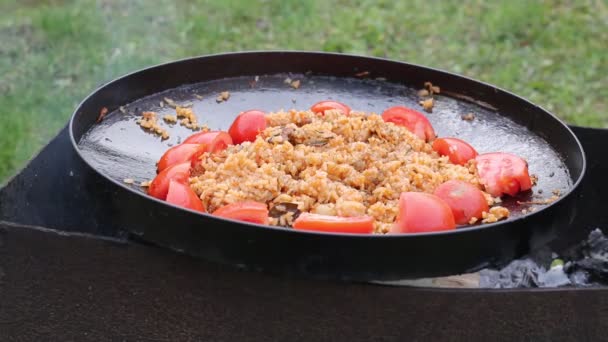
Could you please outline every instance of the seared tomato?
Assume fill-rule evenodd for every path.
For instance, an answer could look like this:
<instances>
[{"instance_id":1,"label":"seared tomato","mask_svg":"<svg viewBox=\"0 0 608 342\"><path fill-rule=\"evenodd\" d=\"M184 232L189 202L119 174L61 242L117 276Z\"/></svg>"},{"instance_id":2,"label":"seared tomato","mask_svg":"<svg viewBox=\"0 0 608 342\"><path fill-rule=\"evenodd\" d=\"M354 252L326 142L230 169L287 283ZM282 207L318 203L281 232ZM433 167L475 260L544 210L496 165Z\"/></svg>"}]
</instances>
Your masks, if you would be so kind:
<instances>
[{"instance_id":1,"label":"seared tomato","mask_svg":"<svg viewBox=\"0 0 608 342\"><path fill-rule=\"evenodd\" d=\"M213 212L212 215L236 220L260 224L268 224L269 220L269 212L266 204L253 201L245 201L241 202L238 202L222 206Z\"/></svg>"},{"instance_id":2,"label":"seared tomato","mask_svg":"<svg viewBox=\"0 0 608 342\"><path fill-rule=\"evenodd\" d=\"M267 125L265 113L258 110L249 110L239 114L229 129L228 132L231 137L234 144L239 144L246 141L254 141L259 133L265 129Z\"/></svg>"},{"instance_id":3,"label":"seared tomato","mask_svg":"<svg viewBox=\"0 0 608 342\"><path fill-rule=\"evenodd\" d=\"M157 172L161 172L170 166L183 163L191 160L196 153L207 150L207 146L203 144L180 144L169 149L165 152L159 161L157 165Z\"/></svg>"},{"instance_id":4,"label":"seared tomato","mask_svg":"<svg viewBox=\"0 0 608 342\"><path fill-rule=\"evenodd\" d=\"M454 180L450 180L437 187L434 194L446 202L452 211L456 224L468 224L472 218L482 219L482 212L488 212L489 208L486 200L482 192L476 186L464 181Z\"/></svg>"},{"instance_id":5,"label":"seared tomato","mask_svg":"<svg viewBox=\"0 0 608 342\"><path fill-rule=\"evenodd\" d=\"M382 117L385 122L391 122L397 125L406 127L408 130L427 142L433 140L436 136L433 128L429 120L421 113L415 110L402 106L397 106L386 109L382 114Z\"/></svg>"},{"instance_id":6,"label":"seared tomato","mask_svg":"<svg viewBox=\"0 0 608 342\"><path fill-rule=\"evenodd\" d=\"M148 189L148 194L159 199L164 200L166 199L169 187L170 181L173 180L180 181L186 183L190 175L190 162L186 162L168 167L157 175L151 183Z\"/></svg>"},{"instance_id":7,"label":"seared tomato","mask_svg":"<svg viewBox=\"0 0 608 342\"><path fill-rule=\"evenodd\" d=\"M207 147L207 151L212 153L223 150L228 146L233 144L232 138L227 132L221 131L211 131L207 132L202 132L196 133L192 135L182 142L185 144L205 144Z\"/></svg>"},{"instance_id":8,"label":"seared tomato","mask_svg":"<svg viewBox=\"0 0 608 342\"><path fill-rule=\"evenodd\" d=\"M328 101L322 101L318 102L311 106L311 112L323 114L325 111L330 110L336 110L340 111L345 115L349 115L351 110L350 107L342 103L336 101L332 101L326 100Z\"/></svg>"},{"instance_id":9,"label":"seared tomato","mask_svg":"<svg viewBox=\"0 0 608 342\"><path fill-rule=\"evenodd\" d=\"M460 139L454 138L439 138L434 140L432 146L434 150L438 153L443 156L448 156L450 161L455 164L464 165L470 160L475 158L478 154L474 148L466 142Z\"/></svg>"},{"instance_id":10,"label":"seared tomato","mask_svg":"<svg viewBox=\"0 0 608 342\"><path fill-rule=\"evenodd\" d=\"M204 205L200 199L187 183L179 181L172 179L169 184L168 192L166 200L167 202L178 206L197 211L204 212L206 211Z\"/></svg>"},{"instance_id":11,"label":"seared tomato","mask_svg":"<svg viewBox=\"0 0 608 342\"><path fill-rule=\"evenodd\" d=\"M400 194L399 209L396 221L391 230L391 233L412 233L429 232L449 230L455 229L455 222L454 217L450 208L443 200L435 195L421 192L405 192Z\"/></svg>"},{"instance_id":12,"label":"seared tomato","mask_svg":"<svg viewBox=\"0 0 608 342\"><path fill-rule=\"evenodd\" d=\"M372 233L374 228L373 223L373 218L369 216L343 217L306 213L303 213L293 222L293 228L297 230L304 230L325 232L348 233L352 233L367 234Z\"/></svg>"},{"instance_id":13,"label":"seared tomato","mask_svg":"<svg viewBox=\"0 0 608 342\"><path fill-rule=\"evenodd\" d=\"M233 145L232 139L228 133L221 131L215 131L211 132L205 132L197 133L191 136L184 141L184 144L193 142L203 144L207 147L199 150L191 156L190 160L193 168L197 167L200 161L200 157L206 152L215 153L226 149L229 145Z\"/></svg>"},{"instance_id":14,"label":"seared tomato","mask_svg":"<svg viewBox=\"0 0 608 342\"><path fill-rule=\"evenodd\" d=\"M527 162L518 156L508 153L496 152L483 154L476 157L477 169L481 181L487 192L496 197L506 194L514 196L519 192L531 189L532 185L532 181L529 175L528 170Z\"/></svg>"}]
</instances>

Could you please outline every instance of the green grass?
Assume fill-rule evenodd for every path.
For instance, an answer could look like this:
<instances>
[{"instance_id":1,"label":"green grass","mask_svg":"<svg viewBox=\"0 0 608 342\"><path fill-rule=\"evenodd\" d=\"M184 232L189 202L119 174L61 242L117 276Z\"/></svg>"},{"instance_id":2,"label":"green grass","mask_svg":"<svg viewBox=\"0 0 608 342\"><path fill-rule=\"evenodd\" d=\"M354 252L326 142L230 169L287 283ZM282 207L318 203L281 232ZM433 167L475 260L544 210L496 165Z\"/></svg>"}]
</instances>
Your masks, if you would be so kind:
<instances>
[{"instance_id":1,"label":"green grass","mask_svg":"<svg viewBox=\"0 0 608 342\"><path fill-rule=\"evenodd\" d=\"M122 74L144 66L189 56L236 50L277 49L325 50L387 57L445 69L489 82L520 94L545 107L572 123L602 127L608 126L607 100L608 48L608 4L605 0L573 1L446 1L424 0L407 1L287 0L246 1L162 0L79 0L0 0L0 182L20 167L65 124L78 101L100 84Z\"/></svg>"}]
</instances>

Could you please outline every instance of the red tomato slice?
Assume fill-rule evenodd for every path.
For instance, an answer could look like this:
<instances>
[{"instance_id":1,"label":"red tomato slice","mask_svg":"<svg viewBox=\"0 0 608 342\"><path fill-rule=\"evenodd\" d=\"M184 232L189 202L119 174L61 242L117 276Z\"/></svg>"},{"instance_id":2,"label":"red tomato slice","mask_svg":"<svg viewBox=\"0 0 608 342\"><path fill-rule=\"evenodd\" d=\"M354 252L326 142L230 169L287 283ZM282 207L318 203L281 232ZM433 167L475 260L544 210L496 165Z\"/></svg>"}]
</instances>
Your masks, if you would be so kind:
<instances>
[{"instance_id":1,"label":"red tomato slice","mask_svg":"<svg viewBox=\"0 0 608 342\"><path fill-rule=\"evenodd\" d=\"M269 212L266 204L253 201L245 201L241 202L238 202L222 206L213 212L212 215L242 221L260 224L268 224L269 220Z\"/></svg>"},{"instance_id":2,"label":"red tomato slice","mask_svg":"<svg viewBox=\"0 0 608 342\"><path fill-rule=\"evenodd\" d=\"M165 152L159 161L157 165L157 172L161 172L170 166L183 163L187 161L190 161L195 154L201 151L205 151L207 148L207 146L203 144L180 144L169 149Z\"/></svg>"},{"instance_id":3,"label":"red tomato slice","mask_svg":"<svg viewBox=\"0 0 608 342\"><path fill-rule=\"evenodd\" d=\"M332 101L326 100L328 101L322 101L318 102L311 106L311 110L315 113L325 114L324 113L325 111L330 110L337 110L341 111L344 115L349 115L351 110L350 107L342 103L336 101Z\"/></svg>"},{"instance_id":4,"label":"red tomato slice","mask_svg":"<svg viewBox=\"0 0 608 342\"><path fill-rule=\"evenodd\" d=\"M206 150L208 149L203 149L205 150L201 150L197 151L194 155L193 154L190 160L191 164L191 168L195 171L200 171L198 168L199 165L201 160L201 156L208 151Z\"/></svg>"},{"instance_id":5,"label":"red tomato slice","mask_svg":"<svg viewBox=\"0 0 608 342\"><path fill-rule=\"evenodd\" d=\"M174 180L186 183L190 175L190 162L180 164L174 165L167 168L157 175L150 185L148 189L148 194L154 197L162 200L166 199L169 187L170 181Z\"/></svg>"},{"instance_id":6,"label":"red tomato slice","mask_svg":"<svg viewBox=\"0 0 608 342\"><path fill-rule=\"evenodd\" d=\"M192 141L199 142L206 145L206 148L198 151L192 155L190 159L193 167L194 168L200 163L200 158L204 153L209 152L212 154L226 149L229 145L233 145L232 139L228 133L221 131L215 131L213 132L205 132L194 134L184 141L184 143L188 143L188 141Z\"/></svg>"},{"instance_id":7,"label":"red tomato slice","mask_svg":"<svg viewBox=\"0 0 608 342\"><path fill-rule=\"evenodd\" d=\"M191 189L189 185L180 181L174 180L170 180L166 201L172 204L189 209L202 212L206 211L204 206L202 202L195 192Z\"/></svg>"},{"instance_id":8,"label":"red tomato slice","mask_svg":"<svg viewBox=\"0 0 608 342\"><path fill-rule=\"evenodd\" d=\"M475 186L467 182L456 180L450 180L437 187L434 194L446 202L452 211L456 224L468 224L473 217L481 220L483 211L488 212L489 208L486 200L482 192Z\"/></svg>"},{"instance_id":9,"label":"red tomato slice","mask_svg":"<svg viewBox=\"0 0 608 342\"><path fill-rule=\"evenodd\" d=\"M374 220L372 216L342 217L307 213L303 213L293 222L293 229L302 230L326 232L349 233L368 234L372 233L374 228Z\"/></svg>"},{"instance_id":10,"label":"red tomato slice","mask_svg":"<svg viewBox=\"0 0 608 342\"><path fill-rule=\"evenodd\" d=\"M455 164L464 165L470 160L475 158L478 154L476 150L470 145L466 142L460 139L454 138L439 138L434 140L432 146L434 150L443 156L448 156L450 161Z\"/></svg>"},{"instance_id":11,"label":"red tomato slice","mask_svg":"<svg viewBox=\"0 0 608 342\"><path fill-rule=\"evenodd\" d=\"M429 120L421 113L415 110L402 106L397 106L386 109L382 114L382 117L385 122L391 122L397 125L406 127L408 130L427 142L433 140L436 136L433 128Z\"/></svg>"},{"instance_id":12,"label":"red tomato slice","mask_svg":"<svg viewBox=\"0 0 608 342\"><path fill-rule=\"evenodd\" d=\"M203 144L207 145L209 150L214 150L214 145L218 144L225 147L233 144L232 138L227 132L221 131L210 131L208 132L202 132L196 133L192 135L182 142L185 144Z\"/></svg>"},{"instance_id":13,"label":"red tomato slice","mask_svg":"<svg viewBox=\"0 0 608 342\"><path fill-rule=\"evenodd\" d=\"M231 137L234 144L239 144L246 141L254 141L259 133L265 129L267 125L265 114L264 112L257 110L249 110L239 114L229 129L228 132Z\"/></svg>"},{"instance_id":14,"label":"red tomato slice","mask_svg":"<svg viewBox=\"0 0 608 342\"><path fill-rule=\"evenodd\" d=\"M488 153L480 155L475 158L477 163L477 170L486 191L495 197L507 194L514 197L518 192L529 190L532 186L532 182L528 172L528 167L526 161L515 155L507 153L497 152L493 153Z\"/></svg>"},{"instance_id":15,"label":"red tomato slice","mask_svg":"<svg viewBox=\"0 0 608 342\"><path fill-rule=\"evenodd\" d=\"M455 222L454 217L450 208L442 199L432 194L417 192L405 192L400 194L399 206L399 210L396 221L391 230L391 233L412 233L429 232L449 230L455 229Z\"/></svg>"}]
</instances>

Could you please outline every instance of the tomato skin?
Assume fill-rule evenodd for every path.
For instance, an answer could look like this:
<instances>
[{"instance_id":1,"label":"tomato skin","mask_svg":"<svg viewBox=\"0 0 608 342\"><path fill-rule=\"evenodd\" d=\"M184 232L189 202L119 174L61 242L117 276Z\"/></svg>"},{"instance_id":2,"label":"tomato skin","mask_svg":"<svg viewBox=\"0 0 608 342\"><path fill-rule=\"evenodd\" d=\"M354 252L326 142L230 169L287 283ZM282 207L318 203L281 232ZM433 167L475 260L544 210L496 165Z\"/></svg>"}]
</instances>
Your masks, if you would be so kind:
<instances>
[{"instance_id":1,"label":"tomato skin","mask_svg":"<svg viewBox=\"0 0 608 342\"><path fill-rule=\"evenodd\" d=\"M168 167L157 175L151 183L148 189L148 193L149 195L162 200L166 199L171 179L172 180L180 181L186 183L190 175L190 163L186 162Z\"/></svg>"},{"instance_id":2,"label":"tomato skin","mask_svg":"<svg viewBox=\"0 0 608 342\"><path fill-rule=\"evenodd\" d=\"M293 228L297 230L303 230L325 232L347 233L358 234L371 234L374 229L374 220L372 216L342 217L307 213L303 213L293 222Z\"/></svg>"},{"instance_id":3,"label":"tomato skin","mask_svg":"<svg viewBox=\"0 0 608 342\"><path fill-rule=\"evenodd\" d=\"M225 205L215 210L212 215L236 220L260 224L269 224L269 212L266 204L253 201L243 201Z\"/></svg>"},{"instance_id":4,"label":"tomato skin","mask_svg":"<svg viewBox=\"0 0 608 342\"><path fill-rule=\"evenodd\" d=\"M168 193L166 199L167 202L178 206L197 211L204 212L206 211L204 205L200 199L187 183L173 179L169 182Z\"/></svg>"},{"instance_id":5,"label":"tomato skin","mask_svg":"<svg viewBox=\"0 0 608 342\"><path fill-rule=\"evenodd\" d=\"M531 189L532 185L532 181L529 175L528 168L526 161L519 157L509 153L496 152L479 155L475 158L477 165L477 170L482 183L489 194L496 197L506 194L513 196L520 192Z\"/></svg>"},{"instance_id":6,"label":"tomato skin","mask_svg":"<svg viewBox=\"0 0 608 342\"><path fill-rule=\"evenodd\" d=\"M404 192L400 194L399 206L399 210L396 221L389 233L417 233L441 231L455 229L456 225L452 211L448 205L441 199L433 194L418 192Z\"/></svg>"},{"instance_id":7,"label":"tomato skin","mask_svg":"<svg viewBox=\"0 0 608 342\"><path fill-rule=\"evenodd\" d=\"M452 211L454 218L456 224L468 224L470 220L474 217L478 219L482 219L482 213L490 211L485 197L481 191L474 185L464 181L456 180L450 180L437 187L434 194L446 202Z\"/></svg>"},{"instance_id":8,"label":"tomato skin","mask_svg":"<svg viewBox=\"0 0 608 342\"><path fill-rule=\"evenodd\" d=\"M191 160L194 155L201 151L203 151L208 147L203 144L180 144L169 149L165 152L159 161L157 165L157 172L161 172L167 168L173 165L180 164Z\"/></svg>"},{"instance_id":9,"label":"tomato skin","mask_svg":"<svg viewBox=\"0 0 608 342\"><path fill-rule=\"evenodd\" d=\"M391 122L397 125L405 127L411 132L427 142L433 140L436 136L433 128L430 122L425 115L413 109L402 106L395 106L385 110L382 114L382 117L385 122Z\"/></svg>"},{"instance_id":10,"label":"tomato skin","mask_svg":"<svg viewBox=\"0 0 608 342\"><path fill-rule=\"evenodd\" d=\"M251 110L240 113L230 127L228 132L231 137L234 144L239 144L246 141L254 141L259 133L267 128L266 115L264 112L257 110Z\"/></svg>"},{"instance_id":11,"label":"tomato skin","mask_svg":"<svg viewBox=\"0 0 608 342\"><path fill-rule=\"evenodd\" d=\"M181 143L184 144L204 144L208 146L209 152L213 152L225 149L228 145L234 145L231 136L227 132L221 131L209 131L207 132L202 132L196 133L190 136Z\"/></svg>"},{"instance_id":12,"label":"tomato skin","mask_svg":"<svg viewBox=\"0 0 608 342\"><path fill-rule=\"evenodd\" d=\"M190 160L192 164L192 168L196 168L200 164L200 159L203 154L208 152L212 154L225 150L229 145L233 145L232 139L228 133L221 131L216 131L214 132L198 133L191 136L183 143L187 143L189 141L198 141L205 145L207 148L199 150L191 156Z\"/></svg>"},{"instance_id":13,"label":"tomato skin","mask_svg":"<svg viewBox=\"0 0 608 342\"><path fill-rule=\"evenodd\" d=\"M472 146L466 142L460 139L454 138L438 138L433 141L432 148L438 153L443 156L448 156L450 161L455 164L461 165L465 165L468 161L475 158L478 154L476 150Z\"/></svg>"},{"instance_id":14,"label":"tomato skin","mask_svg":"<svg viewBox=\"0 0 608 342\"><path fill-rule=\"evenodd\" d=\"M321 101L314 104L310 108L312 112L319 114L324 114L325 111L330 110L337 110L341 111L345 115L349 115L351 111L351 108L345 104L336 101L324 100L326 101Z\"/></svg>"}]
</instances>

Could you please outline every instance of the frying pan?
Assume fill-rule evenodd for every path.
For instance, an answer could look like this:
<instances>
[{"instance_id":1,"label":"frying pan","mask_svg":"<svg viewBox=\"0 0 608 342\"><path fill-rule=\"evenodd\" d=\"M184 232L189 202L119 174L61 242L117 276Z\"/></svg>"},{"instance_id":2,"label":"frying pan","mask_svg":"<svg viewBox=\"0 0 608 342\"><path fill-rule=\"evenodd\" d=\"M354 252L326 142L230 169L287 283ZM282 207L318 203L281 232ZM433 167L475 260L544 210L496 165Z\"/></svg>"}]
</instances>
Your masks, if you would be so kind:
<instances>
[{"instance_id":1,"label":"frying pan","mask_svg":"<svg viewBox=\"0 0 608 342\"><path fill-rule=\"evenodd\" d=\"M73 145L79 155L113 193L111 202L116 218L134 238L195 256L247 269L345 280L374 281L436 276L474 271L485 267L500 265L550 241L570 226L575 216L572 194L583 177L586 163L581 145L570 129L554 115L516 95L490 85L451 73L417 65L383 59L330 53L277 51L232 53L186 59L141 70L117 79L97 89L78 106L73 115L69 127ZM174 110L165 104L167 98L182 104L190 102L199 119L213 129L226 130L239 112L254 108L269 111L294 108L303 109L320 100L337 99L357 110L380 113L389 106L402 105L418 108L417 92L427 80L441 87L441 94L436 96L433 112L427 115L439 136L458 136L470 142L480 153L495 151L511 152L528 159L530 171L540 179L533 191L504 201L514 214L506 221L457 229L456 231L392 236L319 233L295 231L291 229L263 226L214 217L179 208L147 196L137 183L155 177L155 163L165 150L193 133L180 125L169 128L171 136L166 142L141 129L135 122L142 111L156 111L161 116ZM519 202L538 197L548 198L554 190L561 193L560 199L531 213ZM221 91L230 91L229 100L219 103L215 99ZM475 120L462 121L461 114L474 113ZM290 86L289 80L300 80L300 87L296 89ZM101 109L108 108L108 114L98 123ZM136 184L124 184L126 178L134 179Z\"/></svg>"}]
</instances>

